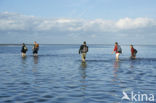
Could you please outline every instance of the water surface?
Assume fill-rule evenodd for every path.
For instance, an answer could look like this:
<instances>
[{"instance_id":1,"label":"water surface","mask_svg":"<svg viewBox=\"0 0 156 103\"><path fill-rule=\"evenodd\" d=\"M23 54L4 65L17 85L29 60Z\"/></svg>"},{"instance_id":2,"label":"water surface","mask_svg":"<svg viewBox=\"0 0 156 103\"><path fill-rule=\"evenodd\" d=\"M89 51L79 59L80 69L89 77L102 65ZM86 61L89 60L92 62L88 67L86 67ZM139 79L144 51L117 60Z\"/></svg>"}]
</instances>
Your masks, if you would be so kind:
<instances>
[{"instance_id":1,"label":"water surface","mask_svg":"<svg viewBox=\"0 0 156 103\"><path fill-rule=\"evenodd\" d=\"M89 51L87 55L86 63L81 63L81 58L78 53L79 45L40 45L39 56L37 57L33 57L32 52L32 46L28 46L28 51L26 59L20 56L20 51L21 47L18 45L7 45L3 46L0 46L0 103L6 102L7 103L34 103L38 102L49 103L120 103L118 102L125 103L121 100L122 96L122 91L130 92L131 91L152 94L156 95L156 46L134 46L138 50L137 59L135 60L130 60L130 50L129 46L122 46L123 53L120 57L120 61L115 61L115 55L112 55L113 46L107 45L89 45Z\"/></svg>"}]
</instances>

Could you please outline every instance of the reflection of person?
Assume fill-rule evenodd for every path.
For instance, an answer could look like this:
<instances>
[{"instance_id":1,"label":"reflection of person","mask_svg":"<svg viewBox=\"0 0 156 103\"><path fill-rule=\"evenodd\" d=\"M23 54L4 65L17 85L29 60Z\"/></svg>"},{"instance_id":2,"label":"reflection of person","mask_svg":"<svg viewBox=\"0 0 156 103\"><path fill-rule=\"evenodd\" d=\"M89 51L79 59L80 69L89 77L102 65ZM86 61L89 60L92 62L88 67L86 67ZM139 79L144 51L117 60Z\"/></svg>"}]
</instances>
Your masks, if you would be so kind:
<instances>
[{"instance_id":1,"label":"reflection of person","mask_svg":"<svg viewBox=\"0 0 156 103\"><path fill-rule=\"evenodd\" d=\"M26 64L26 62L27 58L25 57L23 58L22 59L22 64Z\"/></svg>"},{"instance_id":2,"label":"reflection of person","mask_svg":"<svg viewBox=\"0 0 156 103\"><path fill-rule=\"evenodd\" d=\"M116 60L119 60L119 56L122 52L122 50L120 46L120 45L117 44L119 43L115 42L114 51L111 53L114 53L115 51L116 55Z\"/></svg>"},{"instance_id":3,"label":"reflection of person","mask_svg":"<svg viewBox=\"0 0 156 103\"><path fill-rule=\"evenodd\" d=\"M134 45L130 45L131 51L131 59L135 59L136 57L137 50L132 46Z\"/></svg>"},{"instance_id":4,"label":"reflection of person","mask_svg":"<svg viewBox=\"0 0 156 103\"><path fill-rule=\"evenodd\" d=\"M34 64L38 64L38 57L36 55L34 58Z\"/></svg>"},{"instance_id":5,"label":"reflection of person","mask_svg":"<svg viewBox=\"0 0 156 103\"><path fill-rule=\"evenodd\" d=\"M26 55L27 50L28 50L25 44L23 42L21 52L22 57L25 57Z\"/></svg>"},{"instance_id":6,"label":"reflection of person","mask_svg":"<svg viewBox=\"0 0 156 103\"><path fill-rule=\"evenodd\" d=\"M39 45L35 40L33 48L33 54L34 56L38 56Z\"/></svg>"},{"instance_id":7,"label":"reflection of person","mask_svg":"<svg viewBox=\"0 0 156 103\"><path fill-rule=\"evenodd\" d=\"M120 61L115 61L114 64L114 68L118 68L117 69L120 67L119 62Z\"/></svg>"},{"instance_id":8,"label":"reflection of person","mask_svg":"<svg viewBox=\"0 0 156 103\"><path fill-rule=\"evenodd\" d=\"M135 61L132 60L130 63L130 67L132 70L135 66Z\"/></svg>"},{"instance_id":9,"label":"reflection of person","mask_svg":"<svg viewBox=\"0 0 156 103\"><path fill-rule=\"evenodd\" d=\"M81 52L82 62L85 62L86 56L87 51L88 53L88 45L87 47L85 40L84 43L80 46L79 53L80 54Z\"/></svg>"},{"instance_id":10,"label":"reflection of person","mask_svg":"<svg viewBox=\"0 0 156 103\"><path fill-rule=\"evenodd\" d=\"M32 71L35 75L38 71L38 61L39 57L38 56L34 56L33 60L34 64L32 65L33 67L32 66ZM37 82L37 81L36 80L36 82Z\"/></svg>"},{"instance_id":11,"label":"reflection of person","mask_svg":"<svg viewBox=\"0 0 156 103\"><path fill-rule=\"evenodd\" d=\"M87 64L85 63L81 63L81 66L84 70L87 66Z\"/></svg>"},{"instance_id":12,"label":"reflection of person","mask_svg":"<svg viewBox=\"0 0 156 103\"><path fill-rule=\"evenodd\" d=\"M113 81L117 81L118 80L117 75L118 70L120 66L120 62L119 61L115 61L114 64L113 76L114 75Z\"/></svg>"},{"instance_id":13,"label":"reflection of person","mask_svg":"<svg viewBox=\"0 0 156 103\"><path fill-rule=\"evenodd\" d=\"M81 76L80 82L80 86L82 93L82 94L86 94L85 91L87 85L86 82L86 76L87 78L86 72L87 64L85 63L81 63L79 71L80 69L80 72L79 72Z\"/></svg>"}]
</instances>

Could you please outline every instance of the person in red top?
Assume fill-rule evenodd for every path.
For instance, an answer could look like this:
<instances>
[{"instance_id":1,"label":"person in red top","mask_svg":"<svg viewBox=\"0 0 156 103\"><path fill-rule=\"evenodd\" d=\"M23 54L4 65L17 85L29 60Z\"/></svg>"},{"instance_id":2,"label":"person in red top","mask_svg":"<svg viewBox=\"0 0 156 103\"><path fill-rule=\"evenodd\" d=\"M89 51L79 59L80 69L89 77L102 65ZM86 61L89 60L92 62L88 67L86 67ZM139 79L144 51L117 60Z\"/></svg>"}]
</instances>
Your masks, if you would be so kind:
<instances>
[{"instance_id":1,"label":"person in red top","mask_svg":"<svg viewBox=\"0 0 156 103\"><path fill-rule=\"evenodd\" d=\"M114 51L111 53L114 53L115 51L116 55L116 60L119 60L120 51L119 53L118 48L119 46L117 42L115 42Z\"/></svg>"},{"instance_id":2,"label":"person in red top","mask_svg":"<svg viewBox=\"0 0 156 103\"><path fill-rule=\"evenodd\" d=\"M137 53L136 49L134 49L133 45L130 45L131 51L131 59L135 59L136 57L136 53Z\"/></svg>"}]
</instances>

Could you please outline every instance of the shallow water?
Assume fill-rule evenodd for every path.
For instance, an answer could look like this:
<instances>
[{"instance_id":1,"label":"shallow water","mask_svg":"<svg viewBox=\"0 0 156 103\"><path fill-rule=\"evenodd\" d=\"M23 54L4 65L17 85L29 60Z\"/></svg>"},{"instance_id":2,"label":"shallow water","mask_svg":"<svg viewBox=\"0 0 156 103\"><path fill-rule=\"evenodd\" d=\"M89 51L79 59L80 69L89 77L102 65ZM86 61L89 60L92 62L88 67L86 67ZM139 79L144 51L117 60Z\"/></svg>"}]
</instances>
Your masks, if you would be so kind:
<instances>
[{"instance_id":1,"label":"shallow water","mask_svg":"<svg viewBox=\"0 0 156 103\"><path fill-rule=\"evenodd\" d=\"M136 93L142 93L153 94L156 96L156 46L134 46L138 50L137 59L135 60L130 60L130 51L129 46L122 46L123 53L120 57L120 61L115 61L115 55L110 54L112 53L113 46L107 45L89 45L89 51L87 55L87 59L86 63L81 63L81 58L78 53L79 45L40 45L39 56L34 58L32 55L31 46L28 46L28 52L26 58L21 58L20 53L21 46L16 46L7 45L3 46L0 46L0 103L6 102L7 103L34 103L38 102L51 103L121 103L129 102L121 99L123 95L121 91L125 91L129 94L132 90Z\"/></svg>"}]
</instances>

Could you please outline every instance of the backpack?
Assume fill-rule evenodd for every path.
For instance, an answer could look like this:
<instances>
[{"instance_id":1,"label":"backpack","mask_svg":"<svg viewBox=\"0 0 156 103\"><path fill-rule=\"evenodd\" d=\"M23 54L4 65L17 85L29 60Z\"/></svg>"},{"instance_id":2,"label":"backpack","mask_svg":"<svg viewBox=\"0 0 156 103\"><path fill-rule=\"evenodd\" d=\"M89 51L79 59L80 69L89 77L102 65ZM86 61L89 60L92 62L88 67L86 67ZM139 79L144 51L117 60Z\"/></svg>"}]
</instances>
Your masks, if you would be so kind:
<instances>
[{"instance_id":1,"label":"backpack","mask_svg":"<svg viewBox=\"0 0 156 103\"><path fill-rule=\"evenodd\" d=\"M39 48L39 44L37 44L36 47Z\"/></svg>"},{"instance_id":2,"label":"backpack","mask_svg":"<svg viewBox=\"0 0 156 103\"><path fill-rule=\"evenodd\" d=\"M39 49L39 44L35 44L33 49L38 51Z\"/></svg>"},{"instance_id":3,"label":"backpack","mask_svg":"<svg viewBox=\"0 0 156 103\"><path fill-rule=\"evenodd\" d=\"M83 46L83 48L81 52L84 53L88 52L88 47L87 46Z\"/></svg>"},{"instance_id":4,"label":"backpack","mask_svg":"<svg viewBox=\"0 0 156 103\"><path fill-rule=\"evenodd\" d=\"M134 53L137 54L137 50L135 49L134 48Z\"/></svg>"},{"instance_id":5,"label":"backpack","mask_svg":"<svg viewBox=\"0 0 156 103\"><path fill-rule=\"evenodd\" d=\"M117 51L118 53L122 53L122 49L120 45L117 46Z\"/></svg>"},{"instance_id":6,"label":"backpack","mask_svg":"<svg viewBox=\"0 0 156 103\"><path fill-rule=\"evenodd\" d=\"M39 44L35 44L34 46L35 48L39 48Z\"/></svg>"},{"instance_id":7,"label":"backpack","mask_svg":"<svg viewBox=\"0 0 156 103\"><path fill-rule=\"evenodd\" d=\"M26 46L24 47L24 51L27 51L28 50Z\"/></svg>"}]
</instances>

